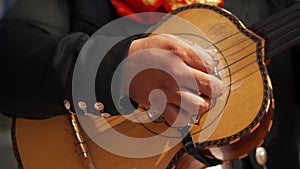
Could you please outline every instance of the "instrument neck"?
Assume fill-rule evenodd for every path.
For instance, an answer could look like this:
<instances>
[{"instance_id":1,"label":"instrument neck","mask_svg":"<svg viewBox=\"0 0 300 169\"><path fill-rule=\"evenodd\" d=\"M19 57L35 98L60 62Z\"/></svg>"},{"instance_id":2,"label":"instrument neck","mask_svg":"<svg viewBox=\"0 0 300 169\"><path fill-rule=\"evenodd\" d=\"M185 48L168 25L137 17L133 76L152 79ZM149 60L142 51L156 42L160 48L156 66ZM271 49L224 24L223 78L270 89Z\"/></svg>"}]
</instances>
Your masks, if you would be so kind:
<instances>
[{"instance_id":1,"label":"instrument neck","mask_svg":"<svg viewBox=\"0 0 300 169\"><path fill-rule=\"evenodd\" d=\"M250 26L249 29L256 33L262 37L266 40L265 47L265 59L268 61L275 56L296 45L300 43L300 26L299 28L300 22L300 3L296 3L288 8L270 17L266 20L262 21Z\"/></svg>"}]
</instances>

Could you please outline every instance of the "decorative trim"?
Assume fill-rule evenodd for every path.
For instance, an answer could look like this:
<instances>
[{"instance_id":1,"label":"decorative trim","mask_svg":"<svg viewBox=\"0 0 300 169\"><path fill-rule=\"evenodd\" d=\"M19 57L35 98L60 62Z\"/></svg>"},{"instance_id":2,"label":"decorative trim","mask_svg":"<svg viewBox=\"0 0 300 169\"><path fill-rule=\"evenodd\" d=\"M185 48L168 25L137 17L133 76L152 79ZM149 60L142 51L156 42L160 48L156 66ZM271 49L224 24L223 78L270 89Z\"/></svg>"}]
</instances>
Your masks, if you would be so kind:
<instances>
[{"instance_id":1,"label":"decorative trim","mask_svg":"<svg viewBox=\"0 0 300 169\"><path fill-rule=\"evenodd\" d=\"M11 126L11 135L13 150L14 155L17 162L18 166L19 169L24 169L21 158L17 144L16 133L16 118L13 118Z\"/></svg>"},{"instance_id":2,"label":"decorative trim","mask_svg":"<svg viewBox=\"0 0 300 169\"><path fill-rule=\"evenodd\" d=\"M67 109L69 113L67 117L69 119L66 119L70 122L72 130L74 130L72 132L76 141L75 143L75 147L79 150L78 154L82 159L83 165L84 165L86 169L95 169L95 165L91 155L88 150L87 143L86 145L86 140L84 137L84 136L81 131L82 129L77 119L76 113L72 112L70 108L71 107L71 103L67 100L64 100L64 105L66 109ZM82 109L85 115L88 115L88 112L86 110L87 106L86 103L81 101L81 102L78 103L79 108ZM102 103L101 108L103 105L103 110L104 108L103 104Z\"/></svg>"}]
</instances>

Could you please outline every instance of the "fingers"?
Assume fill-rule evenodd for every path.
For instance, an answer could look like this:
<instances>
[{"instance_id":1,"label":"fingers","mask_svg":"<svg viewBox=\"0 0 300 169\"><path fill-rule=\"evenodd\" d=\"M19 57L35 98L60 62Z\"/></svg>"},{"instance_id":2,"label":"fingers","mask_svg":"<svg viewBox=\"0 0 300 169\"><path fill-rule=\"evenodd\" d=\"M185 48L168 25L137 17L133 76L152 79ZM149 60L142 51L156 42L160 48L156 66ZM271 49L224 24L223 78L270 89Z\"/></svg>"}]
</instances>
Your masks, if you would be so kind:
<instances>
[{"instance_id":1,"label":"fingers","mask_svg":"<svg viewBox=\"0 0 300 169\"><path fill-rule=\"evenodd\" d=\"M179 91L172 92L172 94L167 96L167 105L164 111L164 117L170 125L175 126L182 126L187 124L191 122L191 118L193 115L197 115L201 116L205 113L209 111L211 103L211 101L208 97L201 95L201 96L188 90L189 89L183 89Z\"/></svg>"},{"instance_id":2,"label":"fingers","mask_svg":"<svg viewBox=\"0 0 300 169\"><path fill-rule=\"evenodd\" d=\"M191 41L175 36L171 35L162 35L176 40L171 42L170 49L174 54L182 59L188 66L187 68L191 73L194 77L197 83L199 92L206 95L210 97L218 97L222 95L224 89L224 85L222 81L221 81L211 74L215 74L214 70L216 65L214 60L215 56L215 52L211 50L206 50L201 47L195 43ZM183 73L187 71L183 70L182 69L182 73L178 75L184 75L178 79L183 79L184 85L189 88L196 90L193 83L193 79L191 79L190 75Z\"/></svg>"},{"instance_id":3,"label":"fingers","mask_svg":"<svg viewBox=\"0 0 300 169\"><path fill-rule=\"evenodd\" d=\"M169 103L171 103L180 107L187 111L190 115L202 115L210 109L211 101L209 98L203 95L199 95L190 91L187 89L182 89L181 91L177 91L172 94L169 98L167 98Z\"/></svg>"},{"instance_id":4,"label":"fingers","mask_svg":"<svg viewBox=\"0 0 300 169\"><path fill-rule=\"evenodd\" d=\"M204 49L197 44L191 41L184 39L181 38L177 36L167 35L163 35L171 38L175 40L170 43L170 49L174 54L182 59L186 64L195 69L208 73L212 74L214 72L215 62L214 63L215 54L212 50L208 50Z\"/></svg>"},{"instance_id":5,"label":"fingers","mask_svg":"<svg viewBox=\"0 0 300 169\"><path fill-rule=\"evenodd\" d=\"M184 112L181 112L180 114L180 110L176 105L168 103L166 106L165 110L163 112L163 116L167 123L175 127L177 127L184 126L188 124L190 118L191 118L189 114Z\"/></svg>"},{"instance_id":6,"label":"fingers","mask_svg":"<svg viewBox=\"0 0 300 169\"><path fill-rule=\"evenodd\" d=\"M225 85L224 84L221 80L214 76L209 74L204 73L200 71L193 69L191 69L193 75L198 85L199 92L202 94L203 94L212 98L216 98L221 96L224 92Z\"/></svg>"},{"instance_id":7,"label":"fingers","mask_svg":"<svg viewBox=\"0 0 300 169\"><path fill-rule=\"evenodd\" d=\"M202 115L209 110L211 103L210 98L216 98L222 95L224 91L224 83L219 79L212 75L214 73L215 65L214 61L215 53L212 51L206 50L195 44L189 41L174 37L160 36L152 36L142 39L134 41L131 46L129 54L134 53L129 57L132 61L127 61L128 69L134 72L139 72L142 70L140 74L136 75L127 71L133 77L131 82L129 96L141 104L148 106L150 105L148 97L152 90L160 88L166 97L167 102L165 102L166 106L163 111L163 115L169 124L174 124L179 126L186 125L191 119L192 114ZM139 68L142 67L152 68L146 70ZM160 105L160 103L156 103L155 105ZM130 63L137 63L135 64L128 64Z\"/></svg>"},{"instance_id":8,"label":"fingers","mask_svg":"<svg viewBox=\"0 0 300 169\"><path fill-rule=\"evenodd\" d=\"M163 34L161 35L155 35L140 39L134 40L130 46L128 54L130 55L137 51L151 48L155 48L165 50L171 51L174 54L179 57L188 65L195 69L208 73L213 73L214 67L214 61L215 53L210 50L208 50L204 49L195 43L191 41L172 35Z\"/></svg>"},{"instance_id":9,"label":"fingers","mask_svg":"<svg viewBox=\"0 0 300 169\"><path fill-rule=\"evenodd\" d=\"M221 80L214 76L198 70L192 68L188 66L182 66L181 68L180 66L180 71L174 71L173 74L174 78L176 79L179 86L185 87L191 90L197 91L201 94L205 95L209 97L214 98L221 96L223 94L225 87L224 83Z\"/></svg>"}]
</instances>

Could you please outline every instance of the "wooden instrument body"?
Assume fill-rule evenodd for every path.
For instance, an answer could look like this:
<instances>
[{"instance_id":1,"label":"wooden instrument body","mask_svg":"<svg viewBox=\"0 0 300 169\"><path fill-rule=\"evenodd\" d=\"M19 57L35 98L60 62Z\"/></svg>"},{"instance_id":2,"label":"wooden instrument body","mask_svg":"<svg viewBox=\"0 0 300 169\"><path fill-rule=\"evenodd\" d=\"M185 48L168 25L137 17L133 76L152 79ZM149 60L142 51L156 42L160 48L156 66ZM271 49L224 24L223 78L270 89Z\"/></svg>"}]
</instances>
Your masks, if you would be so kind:
<instances>
[{"instance_id":1,"label":"wooden instrument body","mask_svg":"<svg viewBox=\"0 0 300 169\"><path fill-rule=\"evenodd\" d=\"M173 34L193 41L201 46L212 46L208 48L218 49L218 57L223 70L220 74L227 87L224 100L218 100L214 108L201 118L199 125L193 125L191 132L199 149L209 150L209 155L224 161L244 156L250 151L261 144L271 125L273 105L272 88L265 66L263 55L264 40L245 28L236 18L229 13L218 8L204 5L196 8L178 12L175 17L169 18L152 31L156 33L164 33ZM82 155L78 149L78 145L67 116L59 116L44 120L36 120L16 119L14 135L23 167L30 169L51 168L63 169L67 168L78 169L84 168ZM178 141L178 139L162 137L165 147L160 154L154 156L141 158L132 158L120 156L105 150L90 138L97 137L106 144L120 144L126 148L127 143L117 139L119 137L111 137L110 128L100 126L105 120L112 126L118 126L114 129L128 136L136 138L145 138L155 136L154 132L160 132L168 129L167 125L163 123L150 122L143 125L131 121L121 116L116 116L107 118L91 117L88 123L94 126L94 131L100 133L96 136L89 133L82 133L87 140L85 143L96 168L102 169L115 168L159 169L166 168L175 155L183 147L180 141L173 147L169 147L170 142ZM142 151L151 151L155 144L132 148L132 154ZM190 22L195 26L187 26L186 22Z\"/></svg>"}]
</instances>

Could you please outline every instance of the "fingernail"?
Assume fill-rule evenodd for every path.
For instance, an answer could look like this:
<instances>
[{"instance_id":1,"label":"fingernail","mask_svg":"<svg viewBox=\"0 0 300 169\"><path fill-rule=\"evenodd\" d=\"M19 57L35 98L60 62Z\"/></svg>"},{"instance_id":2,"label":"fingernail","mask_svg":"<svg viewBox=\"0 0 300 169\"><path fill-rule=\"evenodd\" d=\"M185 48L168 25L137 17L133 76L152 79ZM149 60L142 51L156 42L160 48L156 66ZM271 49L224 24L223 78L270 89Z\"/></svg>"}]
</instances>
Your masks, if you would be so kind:
<instances>
[{"instance_id":1,"label":"fingernail","mask_svg":"<svg viewBox=\"0 0 300 169\"><path fill-rule=\"evenodd\" d=\"M219 50L213 49L208 49L206 50L210 56L214 58L218 51Z\"/></svg>"},{"instance_id":2,"label":"fingernail","mask_svg":"<svg viewBox=\"0 0 300 169\"><path fill-rule=\"evenodd\" d=\"M217 78L218 77L212 76L212 97L214 98L222 96L225 90L225 86L224 82Z\"/></svg>"}]
</instances>

